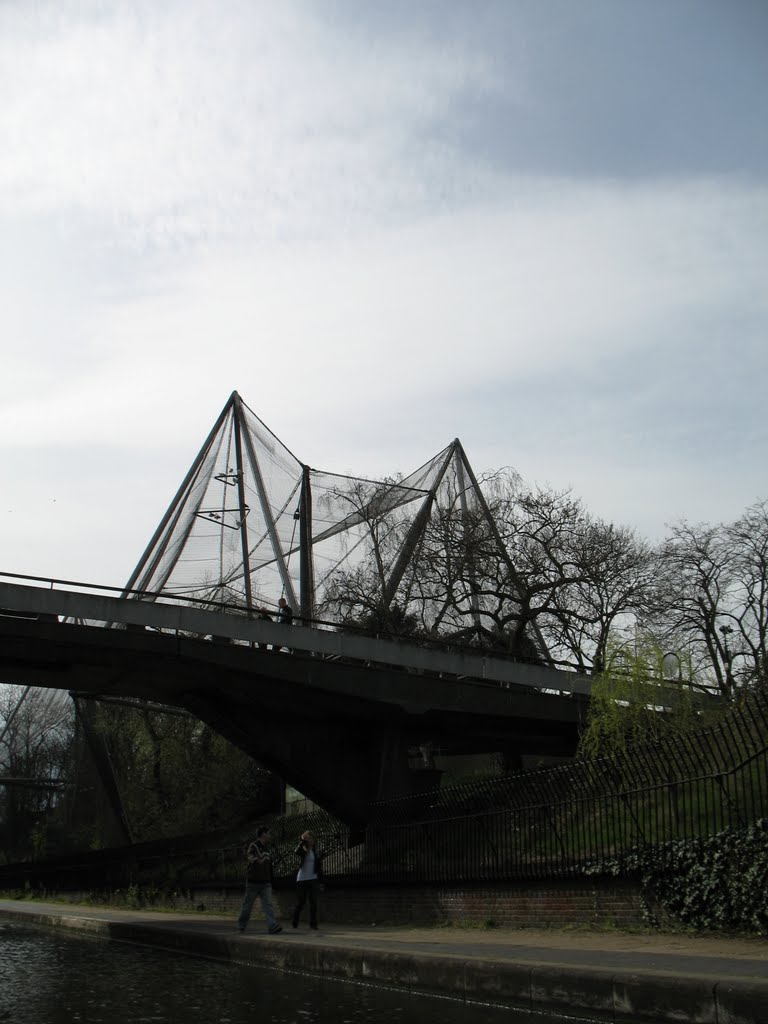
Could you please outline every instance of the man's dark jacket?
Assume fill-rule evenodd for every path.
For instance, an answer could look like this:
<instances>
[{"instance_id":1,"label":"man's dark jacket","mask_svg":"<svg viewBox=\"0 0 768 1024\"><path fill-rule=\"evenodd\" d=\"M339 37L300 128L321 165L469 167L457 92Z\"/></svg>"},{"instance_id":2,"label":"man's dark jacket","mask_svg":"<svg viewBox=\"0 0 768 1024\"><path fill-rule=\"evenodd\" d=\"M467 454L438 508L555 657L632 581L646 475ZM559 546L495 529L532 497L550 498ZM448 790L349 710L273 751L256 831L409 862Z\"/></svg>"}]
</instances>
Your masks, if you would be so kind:
<instances>
[{"instance_id":1,"label":"man's dark jacket","mask_svg":"<svg viewBox=\"0 0 768 1024\"><path fill-rule=\"evenodd\" d=\"M249 844L246 854L248 860L246 875L247 883L272 882L272 862L270 850L257 839Z\"/></svg>"}]
</instances>

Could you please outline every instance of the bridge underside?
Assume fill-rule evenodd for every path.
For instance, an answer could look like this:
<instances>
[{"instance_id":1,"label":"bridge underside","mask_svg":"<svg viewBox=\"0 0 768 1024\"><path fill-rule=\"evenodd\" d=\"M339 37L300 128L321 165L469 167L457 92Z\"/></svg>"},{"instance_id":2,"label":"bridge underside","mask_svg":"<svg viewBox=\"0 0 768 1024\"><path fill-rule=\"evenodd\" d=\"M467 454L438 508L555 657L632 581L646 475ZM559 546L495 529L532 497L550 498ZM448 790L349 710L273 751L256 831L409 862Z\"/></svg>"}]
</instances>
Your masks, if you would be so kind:
<instances>
[{"instance_id":1,"label":"bridge underside","mask_svg":"<svg viewBox=\"0 0 768 1024\"><path fill-rule=\"evenodd\" d=\"M370 803L419 790L419 776L409 768L409 750L429 743L450 753L504 752L511 762L523 755L573 755L587 698L578 694L564 696L490 683L450 679L396 667L368 666L296 651L292 653L143 630L109 630L59 622L0 617L0 677L3 681L67 689L97 695L137 698L185 708L311 798L349 823L365 823Z\"/></svg>"}]
</instances>

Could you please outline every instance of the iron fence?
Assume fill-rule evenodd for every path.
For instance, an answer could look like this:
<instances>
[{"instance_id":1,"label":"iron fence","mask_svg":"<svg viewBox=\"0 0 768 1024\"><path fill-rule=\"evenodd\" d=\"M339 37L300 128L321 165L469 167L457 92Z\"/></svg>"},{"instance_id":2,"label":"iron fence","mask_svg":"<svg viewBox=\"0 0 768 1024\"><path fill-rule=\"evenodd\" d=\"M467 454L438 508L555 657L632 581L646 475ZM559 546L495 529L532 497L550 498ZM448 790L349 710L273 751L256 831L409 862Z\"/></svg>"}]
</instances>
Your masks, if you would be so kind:
<instances>
[{"instance_id":1,"label":"iron fence","mask_svg":"<svg viewBox=\"0 0 768 1024\"><path fill-rule=\"evenodd\" d=\"M551 769L464 784L377 805L371 824L357 837L327 815L311 814L291 821L291 834L310 827L327 845L327 871L349 883L452 883L580 876L598 864L639 846L663 848L670 840L700 839L728 828L743 828L768 815L768 698L756 694L731 709L710 729L633 749L629 755L574 762ZM282 837L279 823L273 832L283 859L294 837Z\"/></svg>"},{"instance_id":2,"label":"iron fence","mask_svg":"<svg viewBox=\"0 0 768 1024\"><path fill-rule=\"evenodd\" d=\"M316 806L304 813L283 815L272 820L273 854L277 884L290 884L297 868L294 850L304 829L312 829L326 853L325 872L338 884L446 884L576 877L639 846L665 850L671 840L702 839L728 828L743 828L768 815L768 696L758 694L729 709L715 727L632 750L631 755L568 763L555 768L462 784L375 805L369 826L355 831ZM244 849L249 837L246 829L238 835L189 841L171 840L65 858L43 863L0 867L0 888L18 884L21 878L49 888L77 889L122 888L130 885L174 891L243 884Z\"/></svg>"}]
</instances>

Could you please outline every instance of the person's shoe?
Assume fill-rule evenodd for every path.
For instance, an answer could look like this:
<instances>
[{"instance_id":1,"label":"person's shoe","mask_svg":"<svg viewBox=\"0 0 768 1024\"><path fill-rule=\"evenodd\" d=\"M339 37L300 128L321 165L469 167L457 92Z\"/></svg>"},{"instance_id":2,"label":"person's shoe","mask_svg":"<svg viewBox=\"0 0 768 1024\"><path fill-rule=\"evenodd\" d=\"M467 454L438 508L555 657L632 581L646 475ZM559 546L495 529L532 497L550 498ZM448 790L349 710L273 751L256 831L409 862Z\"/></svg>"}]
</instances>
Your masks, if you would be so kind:
<instances>
[{"instance_id":1,"label":"person's shoe","mask_svg":"<svg viewBox=\"0 0 768 1024\"><path fill-rule=\"evenodd\" d=\"M298 926L298 922L295 920L293 920L292 922L292 926L295 930Z\"/></svg>"},{"instance_id":2,"label":"person's shoe","mask_svg":"<svg viewBox=\"0 0 768 1024\"><path fill-rule=\"evenodd\" d=\"M281 933L283 929L279 924L275 924L270 926L268 930L269 934L273 934L273 935Z\"/></svg>"},{"instance_id":3,"label":"person's shoe","mask_svg":"<svg viewBox=\"0 0 768 1024\"><path fill-rule=\"evenodd\" d=\"M238 932L240 932L242 934L245 930L245 928L243 927L238 926Z\"/></svg>"}]
</instances>

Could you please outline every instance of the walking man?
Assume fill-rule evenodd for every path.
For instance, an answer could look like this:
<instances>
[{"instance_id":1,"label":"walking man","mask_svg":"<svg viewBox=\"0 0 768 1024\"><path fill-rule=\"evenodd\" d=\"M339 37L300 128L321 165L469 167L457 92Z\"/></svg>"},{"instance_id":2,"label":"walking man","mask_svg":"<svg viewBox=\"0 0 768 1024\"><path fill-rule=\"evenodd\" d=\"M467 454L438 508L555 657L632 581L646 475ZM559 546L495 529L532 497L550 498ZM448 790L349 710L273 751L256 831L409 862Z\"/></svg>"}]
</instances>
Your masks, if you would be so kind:
<instances>
[{"instance_id":1,"label":"walking man","mask_svg":"<svg viewBox=\"0 0 768 1024\"><path fill-rule=\"evenodd\" d=\"M281 596L278 602L277 621L282 624L290 626L293 622L293 609L288 603L285 597ZM279 645L273 645L273 651L279 651L283 648Z\"/></svg>"},{"instance_id":2,"label":"walking man","mask_svg":"<svg viewBox=\"0 0 768 1024\"><path fill-rule=\"evenodd\" d=\"M279 934L283 929L275 920L272 898L272 863L270 850L271 834L267 826L262 825L257 828L256 837L247 848L247 866L245 892L237 924L240 932L244 931L249 920L255 899L259 897L264 915L267 922L269 934Z\"/></svg>"}]
</instances>

